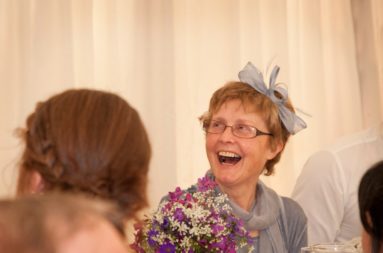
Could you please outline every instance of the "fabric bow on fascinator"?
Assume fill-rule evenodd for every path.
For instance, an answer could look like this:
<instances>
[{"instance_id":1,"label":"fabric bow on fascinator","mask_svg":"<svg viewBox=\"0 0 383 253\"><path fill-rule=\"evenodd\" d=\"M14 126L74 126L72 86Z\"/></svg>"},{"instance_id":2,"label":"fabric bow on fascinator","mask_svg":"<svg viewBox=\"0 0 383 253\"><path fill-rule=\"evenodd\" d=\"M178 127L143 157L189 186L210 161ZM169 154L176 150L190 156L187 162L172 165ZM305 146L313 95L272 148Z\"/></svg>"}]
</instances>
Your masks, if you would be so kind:
<instances>
[{"instance_id":1,"label":"fabric bow on fascinator","mask_svg":"<svg viewBox=\"0 0 383 253\"><path fill-rule=\"evenodd\" d=\"M274 67L270 76L269 87L268 89L264 81L263 74L249 61L246 66L240 71L238 75L241 82L246 83L253 87L254 89L270 98L278 107L279 111L279 116L282 122L290 134L294 135L294 134L307 127L306 123L299 117L293 112L288 109L285 104L288 98L288 93L287 89L275 83L280 68L277 66ZM280 98L275 95L275 91L279 93L281 97Z\"/></svg>"}]
</instances>

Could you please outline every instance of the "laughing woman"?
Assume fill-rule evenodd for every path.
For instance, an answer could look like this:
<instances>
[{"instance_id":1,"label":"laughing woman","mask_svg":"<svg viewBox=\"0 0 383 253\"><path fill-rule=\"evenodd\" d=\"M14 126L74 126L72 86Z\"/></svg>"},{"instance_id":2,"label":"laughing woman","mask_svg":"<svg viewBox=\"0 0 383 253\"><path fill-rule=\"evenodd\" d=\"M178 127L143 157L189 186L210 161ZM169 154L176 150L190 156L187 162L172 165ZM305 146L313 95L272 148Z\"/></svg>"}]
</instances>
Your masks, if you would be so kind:
<instances>
[{"instance_id":1,"label":"laughing woman","mask_svg":"<svg viewBox=\"0 0 383 253\"><path fill-rule=\"evenodd\" d=\"M281 154L290 135L306 127L305 123L296 115L287 95L287 90L279 86L275 82L280 67L276 66L271 73L269 87L266 87L262 74L249 62L239 74L240 82L231 82L216 90L211 99L208 111L200 118L206 135L206 151L210 166L208 174L218 185L217 191L223 192L227 195L234 214L243 221L246 229L254 239L252 244L256 252L297 253L307 244L307 237L306 218L300 206L290 198L281 197L274 191L261 182L259 178L261 174L268 176L274 172L274 165L280 160Z\"/></svg>"}]
</instances>

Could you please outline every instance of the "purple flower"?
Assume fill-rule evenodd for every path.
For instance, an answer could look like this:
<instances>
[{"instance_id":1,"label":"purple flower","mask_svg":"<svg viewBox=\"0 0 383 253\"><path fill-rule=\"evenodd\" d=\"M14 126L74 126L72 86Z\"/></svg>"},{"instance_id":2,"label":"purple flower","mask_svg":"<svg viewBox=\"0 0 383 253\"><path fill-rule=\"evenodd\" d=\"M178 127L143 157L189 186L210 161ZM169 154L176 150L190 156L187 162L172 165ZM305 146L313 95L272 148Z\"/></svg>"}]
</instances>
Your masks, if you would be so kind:
<instances>
[{"instance_id":1,"label":"purple flower","mask_svg":"<svg viewBox=\"0 0 383 253\"><path fill-rule=\"evenodd\" d=\"M210 246L212 246L212 248L216 249L220 249L222 252L226 247L227 240L226 238L222 238L222 240L218 242L214 243Z\"/></svg>"},{"instance_id":2,"label":"purple flower","mask_svg":"<svg viewBox=\"0 0 383 253\"><path fill-rule=\"evenodd\" d=\"M169 227L170 221L169 223L169 218L168 217L164 217L163 222L161 225L161 229L164 230L165 230Z\"/></svg>"},{"instance_id":3,"label":"purple flower","mask_svg":"<svg viewBox=\"0 0 383 253\"><path fill-rule=\"evenodd\" d=\"M214 224L212 226L212 231L213 235L217 235L219 232L223 231L225 227L220 225Z\"/></svg>"},{"instance_id":4,"label":"purple flower","mask_svg":"<svg viewBox=\"0 0 383 253\"><path fill-rule=\"evenodd\" d=\"M176 247L172 244L169 242L164 243L166 244L161 245L157 252L160 253L175 253L176 251Z\"/></svg>"},{"instance_id":5,"label":"purple flower","mask_svg":"<svg viewBox=\"0 0 383 253\"><path fill-rule=\"evenodd\" d=\"M174 217L177 221L182 222L185 216L182 209L180 208L176 208L175 212L174 213Z\"/></svg>"},{"instance_id":6,"label":"purple flower","mask_svg":"<svg viewBox=\"0 0 383 253\"><path fill-rule=\"evenodd\" d=\"M150 229L148 233L148 244L152 247L156 246L157 244L157 242L152 238L154 238L158 235L158 231L154 230L155 229Z\"/></svg>"},{"instance_id":7,"label":"purple flower","mask_svg":"<svg viewBox=\"0 0 383 253\"><path fill-rule=\"evenodd\" d=\"M182 195L183 195L183 191L179 188L181 187L177 187L174 192L169 192L169 197L171 201L179 200Z\"/></svg>"},{"instance_id":8,"label":"purple flower","mask_svg":"<svg viewBox=\"0 0 383 253\"><path fill-rule=\"evenodd\" d=\"M233 244L229 245L229 246L225 251L225 252L230 253L236 253L235 245Z\"/></svg>"},{"instance_id":9,"label":"purple flower","mask_svg":"<svg viewBox=\"0 0 383 253\"><path fill-rule=\"evenodd\" d=\"M205 192L209 190L213 190L217 185L217 183L213 180L207 176L204 177L199 179L198 180L197 187L198 191Z\"/></svg>"}]
</instances>

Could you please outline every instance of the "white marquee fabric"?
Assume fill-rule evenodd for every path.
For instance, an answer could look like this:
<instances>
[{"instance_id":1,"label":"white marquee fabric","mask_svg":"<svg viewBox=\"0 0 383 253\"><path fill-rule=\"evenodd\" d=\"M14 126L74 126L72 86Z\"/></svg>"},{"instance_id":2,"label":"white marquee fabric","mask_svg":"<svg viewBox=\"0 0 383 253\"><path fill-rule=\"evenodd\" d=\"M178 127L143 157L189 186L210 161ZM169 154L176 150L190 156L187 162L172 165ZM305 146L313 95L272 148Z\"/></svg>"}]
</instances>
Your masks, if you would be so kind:
<instances>
[{"instance_id":1,"label":"white marquee fabric","mask_svg":"<svg viewBox=\"0 0 383 253\"><path fill-rule=\"evenodd\" d=\"M274 176L264 180L282 195L289 195L303 165L310 154L334 141L337 137L354 132L382 120L383 116L383 2L378 0L359 1L355 0L320 0L316 1L298 0L63 0L0 0L0 195L12 195L21 143L14 135L14 129L23 126L25 118L33 111L36 102L71 87L89 87L116 92L128 100L140 113L149 132L153 148L153 159L151 164L149 196L154 207L161 197L178 185L183 187L191 184L209 168L204 149L204 136L197 118L206 111L211 93L229 80L237 80L237 72L250 60L263 71L271 64L278 64L281 68L278 80L287 84L293 104L313 116L299 115L306 120L309 128L291 138Z\"/></svg>"}]
</instances>

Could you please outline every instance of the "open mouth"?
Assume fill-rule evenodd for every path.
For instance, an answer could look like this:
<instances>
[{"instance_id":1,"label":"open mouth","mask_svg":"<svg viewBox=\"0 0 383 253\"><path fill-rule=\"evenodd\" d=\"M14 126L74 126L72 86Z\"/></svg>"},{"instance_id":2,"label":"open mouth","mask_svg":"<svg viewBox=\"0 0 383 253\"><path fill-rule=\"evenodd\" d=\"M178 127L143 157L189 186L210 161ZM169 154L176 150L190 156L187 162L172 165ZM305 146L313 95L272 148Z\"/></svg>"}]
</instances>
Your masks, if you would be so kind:
<instances>
[{"instance_id":1,"label":"open mouth","mask_svg":"<svg viewBox=\"0 0 383 253\"><path fill-rule=\"evenodd\" d=\"M222 152L218 152L218 159L221 164L228 164L233 165L240 161L242 157L237 154L230 152L224 151L220 151Z\"/></svg>"}]
</instances>

